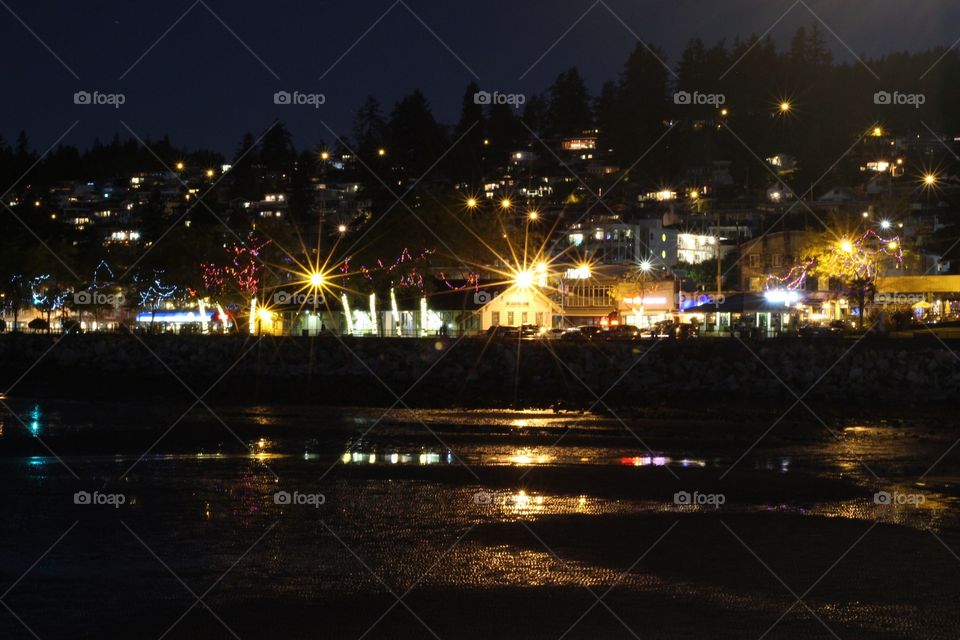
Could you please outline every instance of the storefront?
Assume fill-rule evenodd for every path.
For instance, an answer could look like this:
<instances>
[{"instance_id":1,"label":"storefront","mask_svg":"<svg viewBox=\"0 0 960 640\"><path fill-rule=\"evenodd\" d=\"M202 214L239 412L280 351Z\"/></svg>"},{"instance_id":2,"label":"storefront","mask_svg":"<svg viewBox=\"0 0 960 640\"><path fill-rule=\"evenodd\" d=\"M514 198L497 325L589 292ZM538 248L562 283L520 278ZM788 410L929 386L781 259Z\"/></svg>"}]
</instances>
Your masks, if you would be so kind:
<instances>
[{"instance_id":1,"label":"storefront","mask_svg":"<svg viewBox=\"0 0 960 640\"><path fill-rule=\"evenodd\" d=\"M677 304L676 295L676 284L674 280L661 282L637 283L632 290L624 290L625 295L619 300L618 312L621 323L645 329L649 328L660 322L671 319L676 315Z\"/></svg>"},{"instance_id":2,"label":"storefront","mask_svg":"<svg viewBox=\"0 0 960 640\"><path fill-rule=\"evenodd\" d=\"M745 337L774 337L797 331L803 316L803 295L797 291L781 292L768 291L763 295L746 293L730 294L718 302L711 302L687 309L681 315L683 322L699 322L701 326L701 335L727 337L736 334Z\"/></svg>"},{"instance_id":3,"label":"storefront","mask_svg":"<svg viewBox=\"0 0 960 640\"><path fill-rule=\"evenodd\" d=\"M494 326L518 327L525 325L535 325L541 327L553 327L553 315L562 315L562 309L548 297L536 286L525 287L518 285L514 285L494 297L479 310L482 331Z\"/></svg>"},{"instance_id":4,"label":"storefront","mask_svg":"<svg viewBox=\"0 0 960 640\"><path fill-rule=\"evenodd\" d=\"M939 322L960 320L960 276L953 275L889 276L878 279L875 293L871 302L874 309L891 313L909 309L917 319Z\"/></svg>"}]
</instances>

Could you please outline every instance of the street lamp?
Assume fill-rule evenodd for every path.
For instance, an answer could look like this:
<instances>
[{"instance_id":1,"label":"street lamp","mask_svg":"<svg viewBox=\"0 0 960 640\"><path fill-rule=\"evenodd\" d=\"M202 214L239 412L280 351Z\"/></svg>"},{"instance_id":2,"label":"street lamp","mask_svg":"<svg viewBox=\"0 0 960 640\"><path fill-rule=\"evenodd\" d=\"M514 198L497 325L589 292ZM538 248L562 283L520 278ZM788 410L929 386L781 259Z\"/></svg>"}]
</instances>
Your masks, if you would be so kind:
<instances>
[{"instance_id":1,"label":"street lamp","mask_svg":"<svg viewBox=\"0 0 960 640\"><path fill-rule=\"evenodd\" d=\"M928 173L923 176L923 182L926 187L933 187L938 183L938 178L936 174Z\"/></svg>"},{"instance_id":2,"label":"street lamp","mask_svg":"<svg viewBox=\"0 0 960 640\"><path fill-rule=\"evenodd\" d=\"M505 209L506 210L510 209L512 207L512 203L510 199L508 198L503 198L500 203L501 208Z\"/></svg>"},{"instance_id":3,"label":"street lamp","mask_svg":"<svg viewBox=\"0 0 960 640\"><path fill-rule=\"evenodd\" d=\"M535 279L535 275L532 271L524 270L516 273L514 280L514 282L518 287L526 289L530 288L533 286Z\"/></svg>"},{"instance_id":4,"label":"street lamp","mask_svg":"<svg viewBox=\"0 0 960 640\"><path fill-rule=\"evenodd\" d=\"M317 314L318 306L318 299L320 290L322 289L326 282L326 278L324 274L318 271L312 271L307 278L311 289L312 314L314 321L319 323L319 319ZM317 332L319 335L319 326L317 326Z\"/></svg>"},{"instance_id":5,"label":"street lamp","mask_svg":"<svg viewBox=\"0 0 960 640\"><path fill-rule=\"evenodd\" d=\"M465 204L467 208L472 210L473 209L477 208L478 204L478 200L474 197L470 197L466 200Z\"/></svg>"},{"instance_id":6,"label":"street lamp","mask_svg":"<svg viewBox=\"0 0 960 640\"><path fill-rule=\"evenodd\" d=\"M535 210L531 210L528 214L528 218L530 221L534 221L538 220L539 216L539 212Z\"/></svg>"},{"instance_id":7,"label":"street lamp","mask_svg":"<svg viewBox=\"0 0 960 640\"><path fill-rule=\"evenodd\" d=\"M839 246L840 251L848 254L853 252L853 244L849 239L844 239L840 241Z\"/></svg>"},{"instance_id":8,"label":"street lamp","mask_svg":"<svg viewBox=\"0 0 960 640\"><path fill-rule=\"evenodd\" d=\"M790 112L792 108L792 104L788 101L785 100L780 102L779 107L780 112L783 114Z\"/></svg>"},{"instance_id":9,"label":"street lamp","mask_svg":"<svg viewBox=\"0 0 960 640\"><path fill-rule=\"evenodd\" d=\"M377 153L379 157L385 157L387 152L385 148L379 148L377 152Z\"/></svg>"}]
</instances>

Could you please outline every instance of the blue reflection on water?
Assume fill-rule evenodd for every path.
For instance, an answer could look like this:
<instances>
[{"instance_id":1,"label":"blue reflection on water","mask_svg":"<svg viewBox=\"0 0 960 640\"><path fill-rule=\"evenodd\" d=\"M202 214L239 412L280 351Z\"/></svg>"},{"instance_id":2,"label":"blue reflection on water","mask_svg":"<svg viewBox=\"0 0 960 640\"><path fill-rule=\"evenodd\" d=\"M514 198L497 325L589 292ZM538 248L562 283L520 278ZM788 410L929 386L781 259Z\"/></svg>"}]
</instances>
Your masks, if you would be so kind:
<instances>
[{"instance_id":1,"label":"blue reflection on water","mask_svg":"<svg viewBox=\"0 0 960 640\"><path fill-rule=\"evenodd\" d=\"M30 417L29 428L33 436L38 436L40 432L40 427L41 413L39 405L34 405L34 406L30 413Z\"/></svg>"}]
</instances>

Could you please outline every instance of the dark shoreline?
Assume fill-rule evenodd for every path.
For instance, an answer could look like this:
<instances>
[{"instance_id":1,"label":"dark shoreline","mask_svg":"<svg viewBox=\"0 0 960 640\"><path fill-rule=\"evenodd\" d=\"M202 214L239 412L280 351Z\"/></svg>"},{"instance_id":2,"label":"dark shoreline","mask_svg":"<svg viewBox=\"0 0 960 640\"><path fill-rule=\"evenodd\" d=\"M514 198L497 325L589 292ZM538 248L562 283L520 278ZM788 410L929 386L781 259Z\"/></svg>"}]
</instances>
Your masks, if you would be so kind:
<instances>
[{"instance_id":1,"label":"dark shoreline","mask_svg":"<svg viewBox=\"0 0 960 640\"><path fill-rule=\"evenodd\" d=\"M216 404L256 403L338 406L445 408L540 408L625 412L635 416L722 417L767 416L806 405L825 417L882 417L922 414L941 416L954 404L960 388L960 359L949 345L933 339L798 340L784 339L742 343L733 339L590 344L489 341L485 339L265 338L186 336L73 335L63 336L0 334L0 388L11 398L31 397L115 401L119 398L194 402L197 395Z\"/></svg>"}]
</instances>

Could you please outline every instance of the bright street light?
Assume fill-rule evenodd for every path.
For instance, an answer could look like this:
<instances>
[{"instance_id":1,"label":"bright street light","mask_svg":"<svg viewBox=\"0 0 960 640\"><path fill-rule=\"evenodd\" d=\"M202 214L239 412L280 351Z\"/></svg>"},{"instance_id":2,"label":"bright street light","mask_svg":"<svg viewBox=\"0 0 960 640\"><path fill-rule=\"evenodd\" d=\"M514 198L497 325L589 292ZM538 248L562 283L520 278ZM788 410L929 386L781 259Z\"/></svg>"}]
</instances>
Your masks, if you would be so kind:
<instances>
[{"instance_id":1,"label":"bright street light","mask_svg":"<svg viewBox=\"0 0 960 640\"><path fill-rule=\"evenodd\" d=\"M515 284L519 287L524 288L529 288L533 286L535 279L535 273L525 270L517 273L514 280Z\"/></svg>"},{"instance_id":2,"label":"bright street light","mask_svg":"<svg viewBox=\"0 0 960 640\"><path fill-rule=\"evenodd\" d=\"M511 208L512 204L511 200L508 198L503 198L500 203L501 208L506 209L507 209Z\"/></svg>"},{"instance_id":3,"label":"bright street light","mask_svg":"<svg viewBox=\"0 0 960 640\"><path fill-rule=\"evenodd\" d=\"M319 288L323 286L325 282L325 278L323 274L318 272L310 273L309 279L310 285L315 288Z\"/></svg>"}]
</instances>

